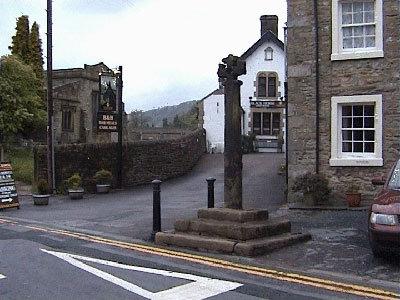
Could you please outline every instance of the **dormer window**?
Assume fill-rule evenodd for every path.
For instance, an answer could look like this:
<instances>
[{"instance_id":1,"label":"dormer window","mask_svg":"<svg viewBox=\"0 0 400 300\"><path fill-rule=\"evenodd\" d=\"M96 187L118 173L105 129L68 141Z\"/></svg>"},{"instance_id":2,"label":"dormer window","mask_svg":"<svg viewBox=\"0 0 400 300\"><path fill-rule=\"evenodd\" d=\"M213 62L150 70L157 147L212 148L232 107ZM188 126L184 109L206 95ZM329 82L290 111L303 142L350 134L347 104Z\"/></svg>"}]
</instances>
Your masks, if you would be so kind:
<instances>
[{"instance_id":1,"label":"dormer window","mask_svg":"<svg viewBox=\"0 0 400 300\"><path fill-rule=\"evenodd\" d=\"M273 60L273 49L270 47L269 47L264 50L265 54L265 60Z\"/></svg>"}]
</instances>

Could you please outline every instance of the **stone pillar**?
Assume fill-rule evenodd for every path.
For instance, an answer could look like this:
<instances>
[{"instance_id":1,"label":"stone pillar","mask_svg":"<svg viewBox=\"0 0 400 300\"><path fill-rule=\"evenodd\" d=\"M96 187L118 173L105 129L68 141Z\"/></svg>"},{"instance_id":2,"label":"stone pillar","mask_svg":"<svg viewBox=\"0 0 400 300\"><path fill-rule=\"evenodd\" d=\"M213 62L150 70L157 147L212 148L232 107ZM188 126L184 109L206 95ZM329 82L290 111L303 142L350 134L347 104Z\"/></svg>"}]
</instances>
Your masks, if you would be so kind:
<instances>
[{"instance_id":1,"label":"stone pillar","mask_svg":"<svg viewBox=\"0 0 400 300\"><path fill-rule=\"evenodd\" d=\"M243 83L237 77L246 73L246 68L245 61L233 55L230 55L222 60L223 64L219 64L218 75L224 87L225 103L225 120L224 143L224 206L227 208L242 209L242 160L241 137L241 116L240 93L240 87Z\"/></svg>"}]
</instances>

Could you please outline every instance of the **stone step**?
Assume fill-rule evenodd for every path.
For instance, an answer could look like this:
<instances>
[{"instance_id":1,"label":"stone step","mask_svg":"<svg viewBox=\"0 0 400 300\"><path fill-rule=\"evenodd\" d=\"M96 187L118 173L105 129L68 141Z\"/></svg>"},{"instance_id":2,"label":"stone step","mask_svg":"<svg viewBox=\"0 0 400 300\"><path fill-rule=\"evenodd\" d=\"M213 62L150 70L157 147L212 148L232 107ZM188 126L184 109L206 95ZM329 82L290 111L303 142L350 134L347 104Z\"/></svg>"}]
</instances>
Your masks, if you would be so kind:
<instances>
[{"instance_id":1,"label":"stone step","mask_svg":"<svg viewBox=\"0 0 400 300\"><path fill-rule=\"evenodd\" d=\"M307 233L287 233L276 236L257 239L237 243L234 249L234 253L240 256L256 256L266 254L278 249L290 246L298 243L307 241L311 239L311 235Z\"/></svg>"},{"instance_id":2,"label":"stone step","mask_svg":"<svg viewBox=\"0 0 400 300\"><path fill-rule=\"evenodd\" d=\"M250 210L244 210L224 208L206 208L198 210L198 219L211 219L221 221L233 221L242 223L247 222L268 220L268 210L264 209Z\"/></svg>"},{"instance_id":3,"label":"stone step","mask_svg":"<svg viewBox=\"0 0 400 300\"><path fill-rule=\"evenodd\" d=\"M197 234L168 232L157 232L155 238L155 243L158 244L172 246L176 246L186 248L190 248L200 250L205 250L214 252L225 253L233 254L234 246L236 245L236 241L214 237L201 236Z\"/></svg>"},{"instance_id":4,"label":"stone step","mask_svg":"<svg viewBox=\"0 0 400 300\"><path fill-rule=\"evenodd\" d=\"M276 219L272 219L265 221L256 221L243 223L228 221L219 221L211 219L203 219L187 220L179 219L174 222L176 232L195 232L206 235L224 237L230 239L240 240L243 241L286 233L290 232L291 228L291 224L289 220Z\"/></svg>"},{"instance_id":5,"label":"stone step","mask_svg":"<svg viewBox=\"0 0 400 300\"><path fill-rule=\"evenodd\" d=\"M160 232L156 234L155 241L156 244L196 249L202 251L206 250L207 251L229 254L236 254L242 256L253 256L265 254L277 249L292 245L296 243L303 242L311 239L310 234L295 234L287 233L276 236L246 241L238 241L231 239L226 239L217 237L213 237L201 235L178 232Z\"/></svg>"}]
</instances>

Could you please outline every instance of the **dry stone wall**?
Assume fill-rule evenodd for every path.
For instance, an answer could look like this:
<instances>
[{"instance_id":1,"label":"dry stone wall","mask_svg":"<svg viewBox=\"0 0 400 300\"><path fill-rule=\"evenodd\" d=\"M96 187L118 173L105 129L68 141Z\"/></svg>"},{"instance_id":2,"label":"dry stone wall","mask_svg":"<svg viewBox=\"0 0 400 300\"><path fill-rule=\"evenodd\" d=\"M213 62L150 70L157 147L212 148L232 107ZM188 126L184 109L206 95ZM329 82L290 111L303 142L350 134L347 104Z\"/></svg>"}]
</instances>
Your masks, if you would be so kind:
<instances>
[{"instance_id":1,"label":"dry stone wall","mask_svg":"<svg viewBox=\"0 0 400 300\"><path fill-rule=\"evenodd\" d=\"M140 184L149 183L155 179L164 180L182 175L189 171L195 165L206 150L205 143L205 134L204 130L199 130L175 140L143 141L132 142L123 144L123 165L122 174L124 187L134 186ZM93 191L94 184L92 177L96 171L103 168L109 170L113 173L113 184L116 185L117 172L116 159L117 143L102 143L100 144L77 144L61 145L55 146L55 163L56 185L58 189L63 187L64 180L74 173L79 173L83 180L83 184L86 190ZM47 177L47 168L46 147L41 147L36 150L35 159L35 178Z\"/></svg>"}]
</instances>

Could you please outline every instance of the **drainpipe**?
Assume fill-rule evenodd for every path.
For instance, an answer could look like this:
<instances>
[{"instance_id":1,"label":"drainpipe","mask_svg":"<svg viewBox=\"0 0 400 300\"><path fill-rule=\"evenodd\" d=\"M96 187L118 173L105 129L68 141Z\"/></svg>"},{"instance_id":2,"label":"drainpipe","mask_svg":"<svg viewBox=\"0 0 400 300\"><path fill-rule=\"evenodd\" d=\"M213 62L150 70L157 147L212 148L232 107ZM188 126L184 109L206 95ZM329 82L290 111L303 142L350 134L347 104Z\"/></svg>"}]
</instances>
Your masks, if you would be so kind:
<instances>
[{"instance_id":1,"label":"drainpipe","mask_svg":"<svg viewBox=\"0 0 400 300\"><path fill-rule=\"evenodd\" d=\"M319 113L319 58L319 36L318 31L319 27L318 18L318 8L317 1L319 0L313 0L314 25L315 33L314 37L315 51L315 99L316 121L316 156L315 171L317 175L319 172L319 143L320 134Z\"/></svg>"}]
</instances>

